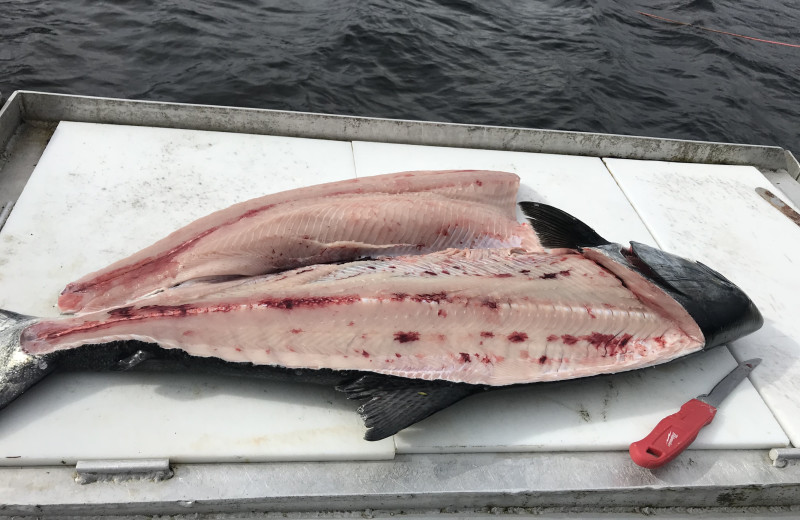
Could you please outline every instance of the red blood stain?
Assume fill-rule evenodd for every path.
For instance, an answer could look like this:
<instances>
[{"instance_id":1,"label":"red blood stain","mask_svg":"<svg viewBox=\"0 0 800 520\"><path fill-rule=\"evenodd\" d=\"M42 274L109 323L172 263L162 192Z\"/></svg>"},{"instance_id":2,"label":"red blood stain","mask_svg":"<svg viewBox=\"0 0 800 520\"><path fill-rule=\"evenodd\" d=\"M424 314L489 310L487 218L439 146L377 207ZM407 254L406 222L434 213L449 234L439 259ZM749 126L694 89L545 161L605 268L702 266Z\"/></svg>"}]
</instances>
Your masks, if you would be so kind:
<instances>
[{"instance_id":1,"label":"red blood stain","mask_svg":"<svg viewBox=\"0 0 800 520\"><path fill-rule=\"evenodd\" d=\"M443 301L448 301L448 297L447 293L443 292L437 293L420 294L411 296L410 297L411 300L417 302L431 302L440 303Z\"/></svg>"},{"instance_id":2,"label":"red blood stain","mask_svg":"<svg viewBox=\"0 0 800 520\"><path fill-rule=\"evenodd\" d=\"M558 276L567 277L571 275L571 270L567 269L569 270L563 270L556 273L545 273L538 278L543 279L556 279L557 277Z\"/></svg>"},{"instance_id":3,"label":"red blood stain","mask_svg":"<svg viewBox=\"0 0 800 520\"><path fill-rule=\"evenodd\" d=\"M550 335L547 337L547 341L550 342L556 341L558 338L558 336L554 335Z\"/></svg>"},{"instance_id":4,"label":"red blood stain","mask_svg":"<svg viewBox=\"0 0 800 520\"><path fill-rule=\"evenodd\" d=\"M584 305L584 307L586 310L591 319L595 319L597 318L596 316L589 305Z\"/></svg>"},{"instance_id":5,"label":"red blood stain","mask_svg":"<svg viewBox=\"0 0 800 520\"><path fill-rule=\"evenodd\" d=\"M401 343L405 343L409 342L418 341L420 336L419 332L410 331L408 332L399 331L394 334L394 340Z\"/></svg>"},{"instance_id":6,"label":"red blood stain","mask_svg":"<svg viewBox=\"0 0 800 520\"><path fill-rule=\"evenodd\" d=\"M666 342L662 335L657 337L654 337L653 340L660 348L664 348L666 346Z\"/></svg>"},{"instance_id":7,"label":"red blood stain","mask_svg":"<svg viewBox=\"0 0 800 520\"><path fill-rule=\"evenodd\" d=\"M322 297L302 297L277 299L271 298L263 299L257 303L263 307L290 310L297 308L316 308L334 305L345 305L354 303L360 301L360 297L354 295L350 296Z\"/></svg>"},{"instance_id":8,"label":"red blood stain","mask_svg":"<svg viewBox=\"0 0 800 520\"><path fill-rule=\"evenodd\" d=\"M392 296L392 300L395 301L401 301L405 300L408 296L408 294L406 293L393 293Z\"/></svg>"},{"instance_id":9,"label":"red blood stain","mask_svg":"<svg viewBox=\"0 0 800 520\"><path fill-rule=\"evenodd\" d=\"M486 338L490 338L494 337L494 333L490 331L482 331L480 334L480 336Z\"/></svg>"},{"instance_id":10,"label":"red blood stain","mask_svg":"<svg viewBox=\"0 0 800 520\"><path fill-rule=\"evenodd\" d=\"M362 349L361 355L366 358L369 358L370 356L370 355L367 351L363 350Z\"/></svg>"},{"instance_id":11,"label":"red blood stain","mask_svg":"<svg viewBox=\"0 0 800 520\"><path fill-rule=\"evenodd\" d=\"M522 274L529 274L530 272L530 270L526 269L524 269L519 272Z\"/></svg>"},{"instance_id":12,"label":"red blood stain","mask_svg":"<svg viewBox=\"0 0 800 520\"><path fill-rule=\"evenodd\" d=\"M396 269L396 266L392 265L388 266L389 269Z\"/></svg>"},{"instance_id":13,"label":"red blood stain","mask_svg":"<svg viewBox=\"0 0 800 520\"><path fill-rule=\"evenodd\" d=\"M573 345L579 341L579 337L578 339L577 337L567 334L561 336L563 342L568 345Z\"/></svg>"},{"instance_id":14,"label":"red blood stain","mask_svg":"<svg viewBox=\"0 0 800 520\"><path fill-rule=\"evenodd\" d=\"M183 332L183 336L189 336L194 334L194 331L190 330L187 330Z\"/></svg>"},{"instance_id":15,"label":"red blood stain","mask_svg":"<svg viewBox=\"0 0 800 520\"><path fill-rule=\"evenodd\" d=\"M422 274L427 274L433 276L437 276L438 274L432 271L427 270L422 272L424 273Z\"/></svg>"},{"instance_id":16,"label":"red blood stain","mask_svg":"<svg viewBox=\"0 0 800 520\"><path fill-rule=\"evenodd\" d=\"M485 355L480 358L481 362L485 364L491 364L491 359L486 355ZM477 354L476 355L477 357Z\"/></svg>"},{"instance_id":17,"label":"red blood stain","mask_svg":"<svg viewBox=\"0 0 800 520\"><path fill-rule=\"evenodd\" d=\"M492 300L485 300L480 304L483 306L492 309L497 309L498 305L496 301Z\"/></svg>"},{"instance_id":18,"label":"red blood stain","mask_svg":"<svg viewBox=\"0 0 800 520\"><path fill-rule=\"evenodd\" d=\"M438 316L443 317L447 317L447 313L444 309L440 309L438 312Z\"/></svg>"},{"instance_id":19,"label":"red blood stain","mask_svg":"<svg viewBox=\"0 0 800 520\"><path fill-rule=\"evenodd\" d=\"M463 363L471 363L471 358L470 354L461 352L463 353L458 354L460 355L460 361Z\"/></svg>"},{"instance_id":20,"label":"red blood stain","mask_svg":"<svg viewBox=\"0 0 800 520\"><path fill-rule=\"evenodd\" d=\"M449 274L451 273L448 270L444 269L441 270L442 274L450 275Z\"/></svg>"},{"instance_id":21,"label":"red blood stain","mask_svg":"<svg viewBox=\"0 0 800 520\"><path fill-rule=\"evenodd\" d=\"M528 335L524 332L520 332L516 331L508 335L507 338L510 341L516 343L522 342L528 339Z\"/></svg>"},{"instance_id":22,"label":"red blood stain","mask_svg":"<svg viewBox=\"0 0 800 520\"><path fill-rule=\"evenodd\" d=\"M235 350L238 352L242 352L242 349L238 347L235 347Z\"/></svg>"},{"instance_id":23,"label":"red blood stain","mask_svg":"<svg viewBox=\"0 0 800 520\"><path fill-rule=\"evenodd\" d=\"M538 360L538 363L541 365L545 364L545 363L547 360L548 359L546 355L542 355Z\"/></svg>"},{"instance_id":24,"label":"red blood stain","mask_svg":"<svg viewBox=\"0 0 800 520\"><path fill-rule=\"evenodd\" d=\"M397 358L401 358L403 356L399 353L395 353L395 355Z\"/></svg>"},{"instance_id":25,"label":"red blood stain","mask_svg":"<svg viewBox=\"0 0 800 520\"><path fill-rule=\"evenodd\" d=\"M295 334L299 334L300 333L304 331L301 329L291 329L291 333Z\"/></svg>"},{"instance_id":26,"label":"red blood stain","mask_svg":"<svg viewBox=\"0 0 800 520\"><path fill-rule=\"evenodd\" d=\"M446 335L442 334L438 334L437 337L437 338L440 342L444 342L446 339Z\"/></svg>"},{"instance_id":27,"label":"red blood stain","mask_svg":"<svg viewBox=\"0 0 800 520\"><path fill-rule=\"evenodd\" d=\"M476 180L475 183L479 187L483 185L482 181L478 180Z\"/></svg>"},{"instance_id":28,"label":"red blood stain","mask_svg":"<svg viewBox=\"0 0 800 520\"><path fill-rule=\"evenodd\" d=\"M354 324L353 320L352 322L351 320L348 324L348 326L353 326Z\"/></svg>"},{"instance_id":29,"label":"red blood stain","mask_svg":"<svg viewBox=\"0 0 800 520\"><path fill-rule=\"evenodd\" d=\"M493 276L496 278L507 278L512 277L512 274L510 273L500 273Z\"/></svg>"}]
</instances>

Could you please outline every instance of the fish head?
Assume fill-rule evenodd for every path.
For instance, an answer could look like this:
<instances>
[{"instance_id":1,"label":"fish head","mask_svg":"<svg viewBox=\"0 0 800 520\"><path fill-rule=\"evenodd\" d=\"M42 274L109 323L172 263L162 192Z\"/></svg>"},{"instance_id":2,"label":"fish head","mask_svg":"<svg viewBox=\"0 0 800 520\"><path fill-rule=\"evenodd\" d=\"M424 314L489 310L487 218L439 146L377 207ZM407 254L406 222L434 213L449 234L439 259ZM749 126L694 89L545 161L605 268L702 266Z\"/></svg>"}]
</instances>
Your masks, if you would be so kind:
<instances>
[{"instance_id":1,"label":"fish head","mask_svg":"<svg viewBox=\"0 0 800 520\"><path fill-rule=\"evenodd\" d=\"M739 338L757 330L763 325L763 317L751 299L737 286L720 273L700 262L687 259L638 242L631 242L630 249L622 251L626 261L650 281L666 292L684 307L700 328L705 338L705 349L717 346Z\"/></svg>"}]
</instances>

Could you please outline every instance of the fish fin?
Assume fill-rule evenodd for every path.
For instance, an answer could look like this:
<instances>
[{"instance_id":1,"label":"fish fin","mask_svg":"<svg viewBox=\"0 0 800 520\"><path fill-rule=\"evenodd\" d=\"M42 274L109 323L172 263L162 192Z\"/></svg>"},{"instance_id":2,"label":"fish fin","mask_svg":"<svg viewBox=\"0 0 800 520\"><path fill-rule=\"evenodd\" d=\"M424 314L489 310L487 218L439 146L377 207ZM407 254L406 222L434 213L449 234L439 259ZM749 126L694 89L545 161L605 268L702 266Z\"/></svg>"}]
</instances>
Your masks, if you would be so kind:
<instances>
[{"instance_id":1,"label":"fish fin","mask_svg":"<svg viewBox=\"0 0 800 520\"><path fill-rule=\"evenodd\" d=\"M9 311L0 310L0 410L6 406L55 369L57 354L34 356L23 351L19 341L21 332L36 319Z\"/></svg>"},{"instance_id":2,"label":"fish fin","mask_svg":"<svg viewBox=\"0 0 800 520\"><path fill-rule=\"evenodd\" d=\"M523 201L518 204L529 221L543 246L550 249L562 248L577 249L585 247L595 247L610 243L590 227L575 217L555 207L542 203Z\"/></svg>"},{"instance_id":3,"label":"fish fin","mask_svg":"<svg viewBox=\"0 0 800 520\"><path fill-rule=\"evenodd\" d=\"M349 400L367 400L357 409L368 429L364 437L367 441L376 441L389 437L468 396L482 389L480 386L442 381L430 381L377 374L368 374L336 388L346 394Z\"/></svg>"}]
</instances>

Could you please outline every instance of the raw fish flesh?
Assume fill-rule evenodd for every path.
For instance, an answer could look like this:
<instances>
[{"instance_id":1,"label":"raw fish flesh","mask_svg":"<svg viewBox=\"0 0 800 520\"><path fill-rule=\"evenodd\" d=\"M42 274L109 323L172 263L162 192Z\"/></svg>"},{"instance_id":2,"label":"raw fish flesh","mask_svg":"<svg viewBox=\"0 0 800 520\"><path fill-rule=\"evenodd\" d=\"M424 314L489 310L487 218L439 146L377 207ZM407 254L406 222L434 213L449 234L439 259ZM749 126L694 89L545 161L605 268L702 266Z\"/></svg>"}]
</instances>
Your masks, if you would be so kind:
<instances>
[{"instance_id":1,"label":"raw fish flesh","mask_svg":"<svg viewBox=\"0 0 800 520\"><path fill-rule=\"evenodd\" d=\"M392 256L431 252L451 247L464 248L521 247L531 251L542 249L529 225L516 222L515 201L520 179L512 173L487 171L424 171L375 176L313 186L269 195L231 206L191 223L141 251L67 285L57 302L64 313L88 312L121 305L185 282L227 279L264 274L313 264L346 261L367 257Z\"/></svg>"},{"instance_id":2,"label":"raw fish flesh","mask_svg":"<svg viewBox=\"0 0 800 520\"><path fill-rule=\"evenodd\" d=\"M383 438L475 392L509 385L571 379L653 366L736 339L759 328L763 320L752 302L738 287L708 267L636 242L627 247L605 241L586 225L559 210L542 204L521 204L548 252L517 249L448 250L420 255L311 266L246 279L178 287L133 304L73 317L40 320L7 313L0 326L4 346L0 360L0 407L9 402L55 367L86 350L120 368L177 351L183 359L252 372L262 367L296 368L307 374L323 373L353 399L368 400L360 410L370 428L367 439ZM136 347L115 358L117 341L140 341L159 347Z\"/></svg>"}]
</instances>

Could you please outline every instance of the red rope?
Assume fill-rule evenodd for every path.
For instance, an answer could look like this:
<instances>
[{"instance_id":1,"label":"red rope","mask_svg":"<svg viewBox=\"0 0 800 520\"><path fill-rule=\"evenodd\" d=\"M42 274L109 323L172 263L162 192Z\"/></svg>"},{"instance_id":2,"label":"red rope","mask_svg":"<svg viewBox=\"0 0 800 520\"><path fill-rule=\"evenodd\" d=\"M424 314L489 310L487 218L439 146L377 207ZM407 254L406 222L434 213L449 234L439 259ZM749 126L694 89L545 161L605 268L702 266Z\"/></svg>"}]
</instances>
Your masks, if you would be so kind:
<instances>
[{"instance_id":1,"label":"red rope","mask_svg":"<svg viewBox=\"0 0 800 520\"><path fill-rule=\"evenodd\" d=\"M640 14L652 18L680 25L695 27L695 28L707 31L755 41L773 44L796 48L800 48L800 44L792 44L757 38L724 31L698 26L690 23L682 22L659 16L639 11L636 11Z\"/></svg>"}]
</instances>

